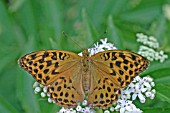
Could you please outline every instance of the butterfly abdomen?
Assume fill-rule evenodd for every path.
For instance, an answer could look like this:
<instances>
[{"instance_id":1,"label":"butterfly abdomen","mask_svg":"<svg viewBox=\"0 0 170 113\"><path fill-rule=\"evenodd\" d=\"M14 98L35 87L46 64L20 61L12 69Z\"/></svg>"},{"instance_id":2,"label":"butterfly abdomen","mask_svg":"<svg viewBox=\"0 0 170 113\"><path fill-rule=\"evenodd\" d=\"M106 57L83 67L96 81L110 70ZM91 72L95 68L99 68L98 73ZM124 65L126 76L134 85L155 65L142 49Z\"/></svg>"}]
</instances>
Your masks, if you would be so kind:
<instances>
[{"instance_id":1,"label":"butterfly abdomen","mask_svg":"<svg viewBox=\"0 0 170 113\"><path fill-rule=\"evenodd\" d=\"M82 71L81 69L82 73L83 82L82 80L83 84L83 88L85 92L89 91L90 85L90 80L91 82L90 75L90 69L89 71L90 67L90 61L88 56L87 58L83 58L82 61L81 65L82 67Z\"/></svg>"}]
</instances>

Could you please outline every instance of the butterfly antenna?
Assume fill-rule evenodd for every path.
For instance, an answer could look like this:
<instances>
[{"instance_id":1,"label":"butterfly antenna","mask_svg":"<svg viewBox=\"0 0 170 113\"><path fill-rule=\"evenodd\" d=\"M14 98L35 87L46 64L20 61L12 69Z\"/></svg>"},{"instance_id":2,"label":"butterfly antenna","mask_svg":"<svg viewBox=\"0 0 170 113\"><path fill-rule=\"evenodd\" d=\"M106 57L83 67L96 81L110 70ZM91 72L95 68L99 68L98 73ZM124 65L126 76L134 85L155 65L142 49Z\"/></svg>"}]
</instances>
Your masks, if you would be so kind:
<instances>
[{"instance_id":1,"label":"butterfly antenna","mask_svg":"<svg viewBox=\"0 0 170 113\"><path fill-rule=\"evenodd\" d=\"M74 40L70 37L68 38L68 36L64 31L62 32L64 36L69 39L74 43L81 49L83 50L83 48Z\"/></svg>"},{"instance_id":2,"label":"butterfly antenna","mask_svg":"<svg viewBox=\"0 0 170 113\"><path fill-rule=\"evenodd\" d=\"M104 35L107 34L107 31L103 31L105 32L98 37L100 38L95 40L95 43L100 39L103 38ZM91 43L90 49L94 44L94 43L92 45Z\"/></svg>"}]
</instances>

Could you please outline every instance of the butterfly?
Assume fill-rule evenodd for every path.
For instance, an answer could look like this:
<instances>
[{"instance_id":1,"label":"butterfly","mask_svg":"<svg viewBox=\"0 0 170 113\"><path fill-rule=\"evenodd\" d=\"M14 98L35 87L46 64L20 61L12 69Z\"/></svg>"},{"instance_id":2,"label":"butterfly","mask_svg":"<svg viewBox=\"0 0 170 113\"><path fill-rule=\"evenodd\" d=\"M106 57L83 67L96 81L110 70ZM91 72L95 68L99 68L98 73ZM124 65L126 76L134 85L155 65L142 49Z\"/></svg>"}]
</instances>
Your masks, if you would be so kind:
<instances>
[{"instance_id":1,"label":"butterfly","mask_svg":"<svg viewBox=\"0 0 170 113\"><path fill-rule=\"evenodd\" d=\"M35 80L41 84L47 87L47 92L50 96L51 99L55 101L55 103L68 108L77 106L79 102L82 102L86 97L88 102L88 106L98 108L106 108L112 105L112 103L117 101L121 93L122 88L126 87L133 79L137 75L144 71L149 65L149 61L144 57L136 53L124 50L108 50L94 54L95 55L89 56L88 49L85 49L82 56L80 56L75 53L66 51L54 50L43 50L27 54L19 59L18 62L21 67L32 75Z\"/></svg>"}]
</instances>

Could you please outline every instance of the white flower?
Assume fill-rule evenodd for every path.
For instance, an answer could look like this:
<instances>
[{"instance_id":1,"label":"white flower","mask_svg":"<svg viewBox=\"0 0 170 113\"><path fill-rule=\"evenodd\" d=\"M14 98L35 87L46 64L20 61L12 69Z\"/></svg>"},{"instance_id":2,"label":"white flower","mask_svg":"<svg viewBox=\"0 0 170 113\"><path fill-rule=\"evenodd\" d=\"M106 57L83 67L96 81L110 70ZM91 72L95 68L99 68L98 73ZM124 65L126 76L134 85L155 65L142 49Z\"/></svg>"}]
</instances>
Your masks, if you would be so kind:
<instances>
[{"instance_id":1,"label":"white flower","mask_svg":"<svg viewBox=\"0 0 170 113\"><path fill-rule=\"evenodd\" d=\"M110 110L112 112L116 109L114 107L110 107L109 111Z\"/></svg>"},{"instance_id":2,"label":"white flower","mask_svg":"<svg viewBox=\"0 0 170 113\"><path fill-rule=\"evenodd\" d=\"M84 113L85 112L85 108L81 108L83 109L80 111Z\"/></svg>"},{"instance_id":3,"label":"white flower","mask_svg":"<svg viewBox=\"0 0 170 113\"><path fill-rule=\"evenodd\" d=\"M41 97L46 97L46 93L42 92L41 91L41 95L40 93Z\"/></svg>"},{"instance_id":4,"label":"white flower","mask_svg":"<svg viewBox=\"0 0 170 113\"><path fill-rule=\"evenodd\" d=\"M37 93L41 91L41 88L39 87L35 87L35 88L34 92Z\"/></svg>"},{"instance_id":5,"label":"white flower","mask_svg":"<svg viewBox=\"0 0 170 113\"><path fill-rule=\"evenodd\" d=\"M132 103L132 101L128 100L123 100L119 99L117 102L117 106L115 108L116 110L120 109L120 113L125 113L125 111L128 111L129 107Z\"/></svg>"},{"instance_id":6,"label":"white flower","mask_svg":"<svg viewBox=\"0 0 170 113\"><path fill-rule=\"evenodd\" d=\"M51 103L54 101L50 98L48 98L48 102Z\"/></svg>"},{"instance_id":7,"label":"white flower","mask_svg":"<svg viewBox=\"0 0 170 113\"><path fill-rule=\"evenodd\" d=\"M144 77L143 79L145 79L149 82L152 82L153 80L154 79L148 76L147 78Z\"/></svg>"},{"instance_id":8,"label":"white flower","mask_svg":"<svg viewBox=\"0 0 170 113\"><path fill-rule=\"evenodd\" d=\"M76 108L77 111L81 111L82 109L82 108L79 104Z\"/></svg>"},{"instance_id":9,"label":"white flower","mask_svg":"<svg viewBox=\"0 0 170 113\"><path fill-rule=\"evenodd\" d=\"M152 93L151 92L147 92L145 93L146 97L150 97Z\"/></svg>"},{"instance_id":10,"label":"white flower","mask_svg":"<svg viewBox=\"0 0 170 113\"><path fill-rule=\"evenodd\" d=\"M150 92L154 94L156 93L156 90L154 89Z\"/></svg>"},{"instance_id":11,"label":"white flower","mask_svg":"<svg viewBox=\"0 0 170 113\"><path fill-rule=\"evenodd\" d=\"M109 110L105 110L104 113L110 113L110 111Z\"/></svg>"},{"instance_id":12,"label":"white flower","mask_svg":"<svg viewBox=\"0 0 170 113\"><path fill-rule=\"evenodd\" d=\"M73 110L71 107L70 109L62 107L57 113L76 113L76 110Z\"/></svg>"},{"instance_id":13,"label":"white flower","mask_svg":"<svg viewBox=\"0 0 170 113\"><path fill-rule=\"evenodd\" d=\"M37 87L39 84L40 83L36 82L33 84L33 88Z\"/></svg>"},{"instance_id":14,"label":"white flower","mask_svg":"<svg viewBox=\"0 0 170 113\"><path fill-rule=\"evenodd\" d=\"M66 112L66 110L63 106L57 113L62 113Z\"/></svg>"},{"instance_id":15,"label":"white flower","mask_svg":"<svg viewBox=\"0 0 170 113\"><path fill-rule=\"evenodd\" d=\"M38 85L42 88L45 87L41 84Z\"/></svg>"},{"instance_id":16,"label":"white flower","mask_svg":"<svg viewBox=\"0 0 170 113\"><path fill-rule=\"evenodd\" d=\"M86 113L95 113L94 110L90 110L90 108L88 107L84 107L86 108L82 108L81 112Z\"/></svg>"},{"instance_id":17,"label":"white flower","mask_svg":"<svg viewBox=\"0 0 170 113\"><path fill-rule=\"evenodd\" d=\"M133 101L127 100L118 100L118 103L116 107L114 108L117 110L121 109L120 110L120 113L142 113L142 111L140 109L136 108L136 106L131 102Z\"/></svg>"},{"instance_id":18,"label":"white flower","mask_svg":"<svg viewBox=\"0 0 170 113\"><path fill-rule=\"evenodd\" d=\"M146 99L145 98L141 93L138 97L139 97L141 103L145 103Z\"/></svg>"},{"instance_id":19,"label":"white flower","mask_svg":"<svg viewBox=\"0 0 170 113\"><path fill-rule=\"evenodd\" d=\"M154 88L151 92L151 94L150 99L154 99L156 91Z\"/></svg>"},{"instance_id":20,"label":"white flower","mask_svg":"<svg viewBox=\"0 0 170 113\"><path fill-rule=\"evenodd\" d=\"M123 100L126 100L131 98L130 92L131 94L131 92L129 88L127 88L121 91L121 96L119 97Z\"/></svg>"},{"instance_id":21,"label":"white flower","mask_svg":"<svg viewBox=\"0 0 170 113\"><path fill-rule=\"evenodd\" d=\"M141 80L140 76L136 76L133 81L135 82L136 80L137 82Z\"/></svg>"},{"instance_id":22,"label":"white flower","mask_svg":"<svg viewBox=\"0 0 170 113\"><path fill-rule=\"evenodd\" d=\"M86 106L88 102L86 101L88 100L84 100L82 103L83 106Z\"/></svg>"},{"instance_id":23,"label":"white flower","mask_svg":"<svg viewBox=\"0 0 170 113\"><path fill-rule=\"evenodd\" d=\"M47 93L47 87L45 85L43 88L43 92Z\"/></svg>"}]
</instances>

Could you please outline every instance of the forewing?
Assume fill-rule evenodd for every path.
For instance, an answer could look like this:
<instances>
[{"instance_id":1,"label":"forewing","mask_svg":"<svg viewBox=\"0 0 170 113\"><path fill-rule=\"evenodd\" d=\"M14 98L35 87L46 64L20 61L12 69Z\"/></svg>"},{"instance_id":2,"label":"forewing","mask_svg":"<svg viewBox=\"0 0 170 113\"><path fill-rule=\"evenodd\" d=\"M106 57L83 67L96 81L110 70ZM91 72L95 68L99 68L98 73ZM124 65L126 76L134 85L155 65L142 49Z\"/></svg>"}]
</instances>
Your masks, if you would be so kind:
<instances>
[{"instance_id":1,"label":"forewing","mask_svg":"<svg viewBox=\"0 0 170 113\"><path fill-rule=\"evenodd\" d=\"M142 72L148 67L149 63L149 61L144 57L136 53L128 51L120 50L107 50L109 51L100 52L92 56L92 60L94 65L101 70L102 70L108 74L109 75L113 77L114 81L114 83L118 86L122 88L126 86L132 81L135 76L140 74Z\"/></svg>"},{"instance_id":2,"label":"forewing","mask_svg":"<svg viewBox=\"0 0 170 113\"><path fill-rule=\"evenodd\" d=\"M81 57L74 53L70 52L63 51L51 50L44 50L40 51L34 52L27 54L19 59L18 62L21 67L32 75L36 81L43 85L48 85L54 81L57 76L66 70L74 66L76 66L79 61Z\"/></svg>"}]
</instances>

